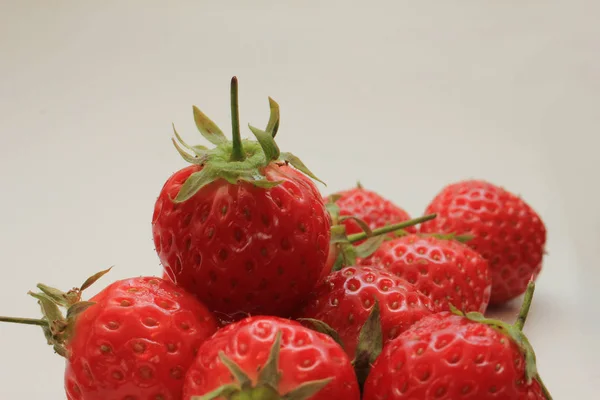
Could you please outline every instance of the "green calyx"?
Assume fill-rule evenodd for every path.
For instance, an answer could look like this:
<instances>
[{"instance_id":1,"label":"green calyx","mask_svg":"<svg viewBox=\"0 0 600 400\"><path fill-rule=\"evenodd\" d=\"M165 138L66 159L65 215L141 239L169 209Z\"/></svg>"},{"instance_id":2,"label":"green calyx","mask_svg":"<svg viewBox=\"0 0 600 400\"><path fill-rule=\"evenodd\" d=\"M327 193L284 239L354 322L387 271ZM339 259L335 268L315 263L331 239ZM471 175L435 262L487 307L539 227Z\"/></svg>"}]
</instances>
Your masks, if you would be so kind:
<instances>
[{"instance_id":1,"label":"green calyx","mask_svg":"<svg viewBox=\"0 0 600 400\"><path fill-rule=\"evenodd\" d=\"M258 375L257 382L254 384L248 375L234 362L225 355L223 351L219 352L219 358L224 365L228 368L231 374L235 379L237 383L227 384L222 386L206 394L199 396L193 396L190 400L211 400L221 398L232 400L307 400L324 388L333 378L328 378L314 381L306 382L285 394L280 394L278 390L279 383L281 379L281 373L278 367L278 363L281 344L281 331L279 331L272 346L267 360L264 366L258 370Z\"/></svg>"},{"instance_id":2,"label":"green calyx","mask_svg":"<svg viewBox=\"0 0 600 400\"><path fill-rule=\"evenodd\" d=\"M269 97L270 111L270 118L264 131L248 125L256 140L241 140L239 117L238 96L238 84L237 77L232 77L231 84L232 141L228 140L221 129L207 116L194 105L193 110L194 118L198 131L216 148L210 149L204 146L191 146L187 144L173 127L174 133L173 143L176 149L185 161L191 164L202 166L201 170L190 175L181 188L174 201L183 202L195 195L201 188L219 179L223 179L232 184L242 181L249 182L258 187L267 189L282 183L277 181L269 181L265 175L265 168L272 163L283 163L291 165L308 176L322 183L306 166L300 159L291 153L281 152L274 139L279 129L280 119L279 105Z\"/></svg>"},{"instance_id":3,"label":"green calyx","mask_svg":"<svg viewBox=\"0 0 600 400\"><path fill-rule=\"evenodd\" d=\"M90 277L78 288L74 288L66 292L41 284L36 285L40 292L29 292L28 294L37 299L43 315L42 319L33 319L13 317L0 317L0 322L4 322L40 326L42 328L48 344L52 346L56 353L66 358L69 356L66 345L72 334L73 326L76 318L95 303L81 300L81 296L83 291L88 288L104 275L110 271L111 268L97 273ZM65 313L60 309L65 309Z\"/></svg>"},{"instance_id":4,"label":"green calyx","mask_svg":"<svg viewBox=\"0 0 600 400\"><path fill-rule=\"evenodd\" d=\"M524 324L527 318L532 301L535 288L535 284L532 278L528 285L520 311L514 324L509 324L503 321L487 318L482 313L474 312L464 313L452 305L450 305L451 312L456 315L463 316L472 321L488 325L502 334L507 336L517 345L524 357L525 361L525 377L528 385L535 379L539 383L547 400L553 400L542 380L537 369L535 352L531 344L523 331Z\"/></svg>"}]
</instances>

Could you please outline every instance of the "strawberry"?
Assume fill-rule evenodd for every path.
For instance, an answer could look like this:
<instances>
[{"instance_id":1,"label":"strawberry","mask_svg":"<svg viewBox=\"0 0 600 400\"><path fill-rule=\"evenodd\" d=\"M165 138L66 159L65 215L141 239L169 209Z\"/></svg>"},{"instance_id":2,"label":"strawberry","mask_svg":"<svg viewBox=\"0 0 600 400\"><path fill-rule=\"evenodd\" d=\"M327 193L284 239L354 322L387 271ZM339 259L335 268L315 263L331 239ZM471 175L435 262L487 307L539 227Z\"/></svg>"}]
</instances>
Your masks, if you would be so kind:
<instances>
[{"instance_id":1,"label":"strawberry","mask_svg":"<svg viewBox=\"0 0 600 400\"><path fill-rule=\"evenodd\" d=\"M431 236L423 237L414 234L410 234L383 243L370 257L360 261L360 265L382 265L390 272L406 280L412 284L421 292L430 298L437 309L448 311L450 303L464 312L477 311L484 313L489 301L491 289L491 280L488 269L488 262L478 253L458 241L443 239Z\"/></svg>"},{"instance_id":2,"label":"strawberry","mask_svg":"<svg viewBox=\"0 0 600 400\"><path fill-rule=\"evenodd\" d=\"M381 319L382 335L384 343L396 337L420 319L432 314L430 300L412 285L404 280L380 268L351 266L332 273L318 286L300 315L304 319L311 323L316 320L317 324L322 323L335 332L348 355L352 358L360 358L357 354L361 333L376 303L379 305L378 315ZM365 333L369 340L375 336L371 333Z\"/></svg>"},{"instance_id":3,"label":"strawberry","mask_svg":"<svg viewBox=\"0 0 600 400\"><path fill-rule=\"evenodd\" d=\"M375 192L366 189L359 183L357 187L336 193L324 199L326 203L333 203L336 207L335 213L341 218L348 217L353 217L341 221L346 227L346 233L353 234L362 232L363 228L354 218L364 221L370 229L376 229L384 226L409 220L410 216L407 212ZM407 232L415 233L417 229L411 226L405 228Z\"/></svg>"},{"instance_id":4,"label":"strawberry","mask_svg":"<svg viewBox=\"0 0 600 400\"><path fill-rule=\"evenodd\" d=\"M0 321L38 325L42 327L49 344L53 345L56 352L66 358L65 387L68 400L145 399L181 399L185 374L201 344L218 329L216 320L206 307L192 296L171 283L155 277L141 277L116 281L101 291L89 301L81 301L81 292L108 271L103 271L89 279L78 289L73 289L67 293L39 284L40 293L31 293L38 299L45 317L41 320L1 317ZM66 318L59 307L67 308Z\"/></svg>"},{"instance_id":5,"label":"strawberry","mask_svg":"<svg viewBox=\"0 0 600 400\"><path fill-rule=\"evenodd\" d=\"M325 265L330 237L330 219L319 191L308 177L315 177L297 157L289 153L281 153L274 140L279 124L279 108L270 98L271 116L266 131L250 127L258 141L241 140L237 104L237 81L234 76L232 83L233 142L228 141L218 127L198 109L194 107L194 116L199 131L217 147L211 150L204 147L186 145L176 131L174 142L177 149L191 165L173 174L164 185L156 203L152 222L154 242L160 259L171 280L195 295L222 319L236 320L251 314L263 314L287 316L297 307L316 283Z\"/></svg>"},{"instance_id":6,"label":"strawberry","mask_svg":"<svg viewBox=\"0 0 600 400\"><path fill-rule=\"evenodd\" d=\"M435 213L439 216L434 220L422 225L420 231L426 233L442 233L469 234L474 237L467 244L480 253L488 260L492 281L491 304L499 304L507 302L523 293L531 276L537 277L541 270L546 238L546 229L539 215L522 199L502 188L481 180L468 180L449 185L438 194L426 209L428 213Z\"/></svg>"},{"instance_id":7,"label":"strawberry","mask_svg":"<svg viewBox=\"0 0 600 400\"><path fill-rule=\"evenodd\" d=\"M309 329L296 322L276 317L257 316L247 318L229 325L221 329L201 346L196 359L186 375L183 400L238 399L261 399L328 400L335 399L358 400L361 396L351 363L341 347L329 336Z\"/></svg>"},{"instance_id":8,"label":"strawberry","mask_svg":"<svg viewBox=\"0 0 600 400\"><path fill-rule=\"evenodd\" d=\"M533 295L532 281L521 311L514 325L486 318L478 313L463 314L459 311L438 313L422 319L387 345L373 366L364 388L363 400L440 399L519 400L552 399L537 373L534 351L522 330Z\"/></svg>"}]
</instances>

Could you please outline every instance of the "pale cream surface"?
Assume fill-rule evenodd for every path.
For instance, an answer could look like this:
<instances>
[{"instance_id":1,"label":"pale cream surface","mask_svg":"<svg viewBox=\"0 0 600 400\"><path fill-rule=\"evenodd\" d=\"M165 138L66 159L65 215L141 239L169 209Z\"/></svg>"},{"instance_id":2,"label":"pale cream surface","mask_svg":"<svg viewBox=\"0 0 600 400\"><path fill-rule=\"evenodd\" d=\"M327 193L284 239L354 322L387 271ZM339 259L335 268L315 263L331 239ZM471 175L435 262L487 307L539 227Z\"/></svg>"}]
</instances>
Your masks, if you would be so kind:
<instances>
[{"instance_id":1,"label":"pale cream surface","mask_svg":"<svg viewBox=\"0 0 600 400\"><path fill-rule=\"evenodd\" d=\"M114 264L112 279L160 272L149 229L154 201L165 179L184 164L170 144L172 121L188 141L206 144L194 128L190 105L197 104L229 134L229 78L239 76L242 125L264 126L268 118L268 95L281 104L280 147L297 155L330 186L321 188L327 193L352 186L358 178L366 187L379 191L416 216L443 185L464 178L484 178L522 195L542 216L549 230L548 253L526 330L538 353L539 368L555 399L590 399L596 396L600 331L595 290L599 281L600 195L598 157L600 118L600 4L596 1L388 1L384 2L180 1L0 1L0 247L1 254L0 315L38 316L37 304L25 294L39 281L70 289L90 274ZM62 361L46 346L39 328L0 325L0 399L62 399ZM517 304L498 313L511 320Z\"/></svg>"}]
</instances>

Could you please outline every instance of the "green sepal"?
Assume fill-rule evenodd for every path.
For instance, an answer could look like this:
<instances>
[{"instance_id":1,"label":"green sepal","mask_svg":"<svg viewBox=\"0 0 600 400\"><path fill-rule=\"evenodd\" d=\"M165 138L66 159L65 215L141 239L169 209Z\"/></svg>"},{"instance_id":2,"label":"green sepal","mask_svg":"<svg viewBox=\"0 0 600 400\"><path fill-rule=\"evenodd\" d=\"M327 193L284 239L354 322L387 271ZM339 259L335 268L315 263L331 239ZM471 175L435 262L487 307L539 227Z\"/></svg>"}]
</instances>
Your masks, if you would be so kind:
<instances>
[{"instance_id":1,"label":"green sepal","mask_svg":"<svg viewBox=\"0 0 600 400\"><path fill-rule=\"evenodd\" d=\"M299 386L283 396L281 400L308 400L328 385L333 379L331 378L327 378L325 379L307 382L304 383Z\"/></svg>"},{"instance_id":2,"label":"green sepal","mask_svg":"<svg viewBox=\"0 0 600 400\"><path fill-rule=\"evenodd\" d=\"M214 400L222 397L229 398L235 393L239 392L240 390L239 386L234 384L228 384L219 387L216 389L204 395L200 396L192 396L190 400Z\"/></svg>"},{"instance_id":3,"label":"green sepal","mask_svg":"<svg viewBox=\"0 0 600 400\"><path fill-rule=\"evenodd\" d=\"M284 182L282 181L269 181L265 179L261 180L248 180L248 182L252 183L254 186L259 187L265 189L269 189L274 187Z\"/></svg>"},{"instance_id":4,"label":"green sepal","mask_svg":"<svg viewBox=\"0 0 600 400\"><path fill-rule=\"evenodd\" d=\"M54 303L59 306L66 307L69 305L68 294L60 290L40 283L36 286Z\"/></svg>"},{"instance_id":5,"label":"green sepal","mask_svg":"<svg viewBox=\"0 0 600 400\"><path fill-rule=\"evenodd\" d=\"M46 294L40 293L29 292L28 294L33 297L37 299L42 311L43 316L50 322L55 321L62 321L65 319L58 305L51 300Z\"/></svg>"},{"instance_id":6,"label":"green sepal","mask_svg":"<svg viewBox=\"0 0 600 400\"><path fill-rule=\"evenodd\" d=\"M266 132L252 126L248 125L250 130L254 135L262 148L265 155L265 166L271 162L278 159L280 155L280 151L272 135Z\"/></svg>"},{"instance_id":7,"label":"green sepal","mask_svg":"<svg viewBox=\"0 0 600 400\"><path fill-rule=\"evenodd\" d=\"M67 319L71 319L75 318L86 310L90 307L96 304L95 302L85 301L81 301L74 304L68 308L67 313L66 315Z\"/></svg>"},{"instance_id":8,"label":"green sepal","mask_svg":"<svg viewBox=\"0 0 600 400\"><path fill-rule=\"evenodd\" d=\"M281 152L279 159L288 163L308 176L326 186L326 184L312 173L300 159L291 153L287 152Z\"/></svg>"},{"instance_id":9,"label":"green sepal","mask_svg":"<svg viewBox=\"0 0 600 400\"><path fill-rule=\"evenodd\" d=\"M224 352L220 350L219 354L219 358L224 365L225 365L239 385L242 390L252 387L252 381L248 376L236 363L226 356Z\"/></svg>"},{"instance_id":10,"label":"green sepal","mask_svg":"<svg viewBox=\"0 0 600 400\"><path fill-rule=\"evenodd\" d=\"M228 141L226 137L218 126L207 116L195 106L193 106L193 110L194 120L197 128L204 137L211 143L215 145L219 145L227 142Z\"/></svg>"},{"instance_id":11,"label":"green sepal","mask_svg":"<svg viewBox=\"0 0 600 400\"><path fill-rule=\"evenodd\" d=\"M342 251L339 251L339 252L334 263L332 267L331 272L335 272L341 270L345 265L345 259L348 257L344 255Z\"/></svg>"},{"instance_id":12,"label":"green sepal","mask_svg":"<svg viewBox=\"0 0 600 400\"><path fill-rule=\"evenodd\" d=\"M274 342L270 350L269 356L266 363L261 369L258 376L258 381L259 385L264 386L271 387L275 389L278 387L280 380L281 376L278 368L278 364L281 345L282 331L277 331Z\"/></svg>"},{"instance_id":13,"label":"green sepal","mask_svg":"<svg viewBox=\"0 0 600 400\"><path fill-rule=\"evenodd\" d=\"M307 322L311 325L311 329L329 336L339 345L344 349L345 347L338 332L333 329L333 328L323 321L315 319L309 318L299 318L298 321Z\"/></svg>"},{"instance_id":14,"label":"green sepal","mask_svg":"<svg viewBox=\"0 0 600 400\"><path fill-rule=\"evenodd\" d=\"M101 278L112 270L112 266L108 268L97 273L86 279L84 283L79 287L79 291L81 292L85 290L95 283Z\"/></svg>"},{"instance_id":15,"label":"green sepal","mask_svg":"<svg viewBox=\"0 0 600 400\"><path fill-rule=\"evenodd\" d=\"M421 234L421 236L428 237L434 237L438 239L447 240L453 240L457 241L461 243L468 243L470 240L474 239L474 235L464 234L458 235L454 233L444 234L436 233L432 233L430 234Z\"/></svg>"},{"instance_id":16,"label":"green sepal","mask_svg":"<svg viewBox=\"0 0 600 400\"><path fill-rule=\"evenodd\" d=\"M373 236L373 232L366 222L363 220L357 217L353 216L343 216L339 218L339 223L343 222L347 220L352 220L357 224L358 224L362 231L366 233L367 237L369 237Z\"/></svg>"},{"instance_id":17,"label":"green sepal","mask_svg":"<svg viewBox=\"0 0 600 400\"><path fill-rule=\"evenodd\" d=\"M370 371L372 365L381 353L383 348L383 336L381 322L379 302L375 298L374 304L366 321L359 334L355 357L353 363L360 387L362 388Z\"/></svg>"},{"instance_id":18,"label":"green sepal","mask_svg":"<svg viewBox=\"0 0 600 400\"><path fill-rule=\"evenodd\" d=\"M189 154L178 145L177 141L173 138L172 137L172 142L174 146L182 158L186 161L191 164L200 165L204 162L204 158L200 158L196 156L193 156Z\"/></svg>"},{"instance_id":19,"label":"green sepal","mask_svg":"<svg viewBox=\"0 0 600 400\"><path fill-rule=\"evenodd\" d=\"M276 135L279 127L280 113L279 106L276 101L269 97L270 117L267 126L265 130L274 139Z\"/></svg>"},{"instance_id":20,"label":"green sepal","mask_svg":"<svg viewBox=\"0 0 600 400\"><path fill-rule=\"evenodd\" d=\"M330 229L330 243L336 244L337 243L343 243L347 242L347 240L346 229L344 225L333 225Z\"/></svg>"},{"instance_id":21,"label":"green sepal","mask_svg":"<svg viewBox=\"0 0 600 400\"><path fill-rule=\"evenodd\" d=\"M211 172L209 168L203 168L203 169L190 175L185 182L181 187L177 195L174 200L177 204L185 201L194 196L201 188L210 183L214 181L217 178Z\"/></svg>"},{"instance_id":22,"label":"green sepal","mask_svg":"<svg viewBox=\"0 0 600 400\"><path fill-rule=\"evenodd\" d=\"M172 124L172 126L176 141L180 144L185 148L189 150L196 155L196 156L201 157L205 156L208 149L207 147L199 145L193 146L191 146L185 142L181 136L178 133L176 129L174 124ZM187 155L186 151L181 151L178 147L178 151L181 153L183 152ZM176 142L176 147L177 149L178 145Z\"/></svg>"},{"instance_id":23,"label":"green sepal","mask_svg":"<svg viewBox=\"0 0 600 400\"><path fill-rule=\"evenodd\" d=\"M355 251L356 257L361 258L366 258L372 255L385 241L389 237L382 235L379 236L371 237L355 247Z\"/></svg>"}]
</instances>

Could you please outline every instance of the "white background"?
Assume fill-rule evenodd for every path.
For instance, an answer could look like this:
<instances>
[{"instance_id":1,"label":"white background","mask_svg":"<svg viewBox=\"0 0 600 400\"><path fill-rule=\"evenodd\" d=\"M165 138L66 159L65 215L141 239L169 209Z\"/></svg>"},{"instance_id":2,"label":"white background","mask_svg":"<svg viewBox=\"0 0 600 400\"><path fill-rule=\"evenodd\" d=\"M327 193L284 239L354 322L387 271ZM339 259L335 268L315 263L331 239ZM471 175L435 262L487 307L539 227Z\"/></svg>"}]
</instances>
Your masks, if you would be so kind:
<instances>
[{"instance_id":1,"label":"white background","mask_svg":"<svg viewBox=\"0 0 600 400\"><path fill-rule=\"evenodd\" d=\"M0 315L38 316L37 304L25 294L39 281L69 289L94 272L114 264L110 279L158 273L160 267L153 248L150 223L154 201L165 179L184 164L170 144L172 121L189 142L203 142L194 127L190 105L197 104L229 133L228 84L232 75L240 77L241 122L262 126L268 119L268 94L281 104L280 148L298 154L328 185L324 193L352 186L358 178L417 216L443 185L466 177L484 178L520 194L543 216L549 232L548 253L526 332L537 349L539 368L555 399L590 399L596 396L600 331L595 290L600 275L597 250L600 234L598 159L600 116L600 4L596 1L409 1L372 2L332 1L173 2L155 1L0 1L0 247L2 263ZM38 327L0 325L0 399L64 399L61 359L48 348ZM500 314L512 319L515 304Z\"/></svg>"}]
</instances>

